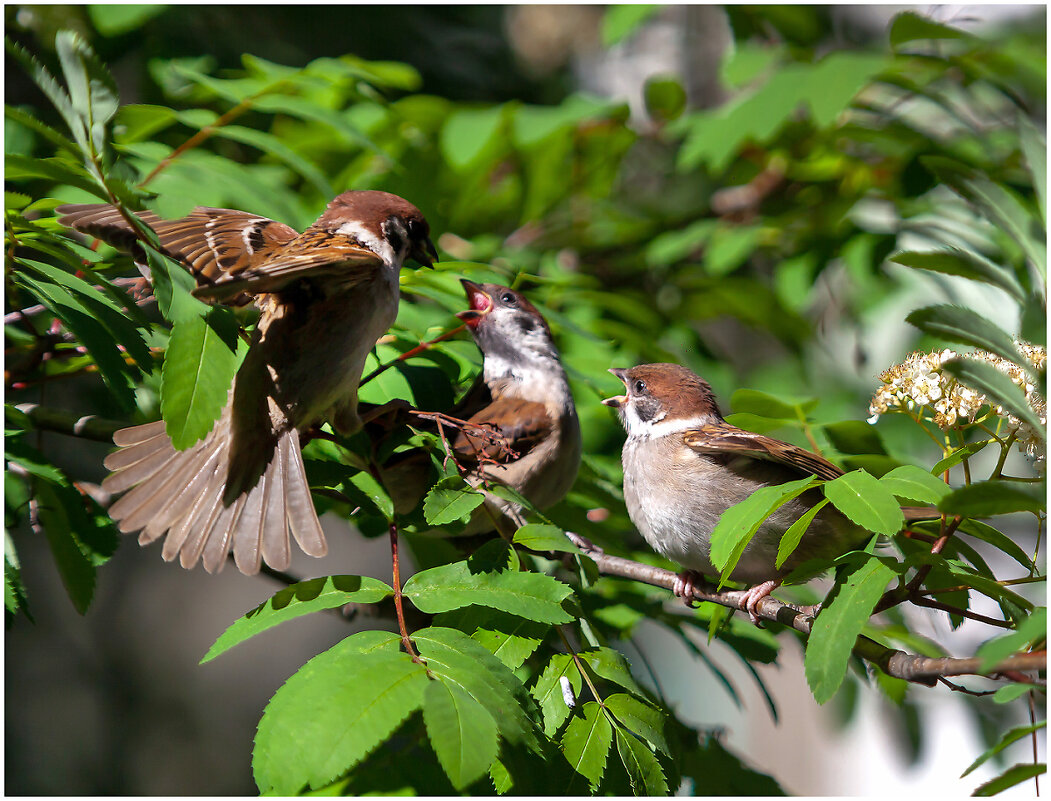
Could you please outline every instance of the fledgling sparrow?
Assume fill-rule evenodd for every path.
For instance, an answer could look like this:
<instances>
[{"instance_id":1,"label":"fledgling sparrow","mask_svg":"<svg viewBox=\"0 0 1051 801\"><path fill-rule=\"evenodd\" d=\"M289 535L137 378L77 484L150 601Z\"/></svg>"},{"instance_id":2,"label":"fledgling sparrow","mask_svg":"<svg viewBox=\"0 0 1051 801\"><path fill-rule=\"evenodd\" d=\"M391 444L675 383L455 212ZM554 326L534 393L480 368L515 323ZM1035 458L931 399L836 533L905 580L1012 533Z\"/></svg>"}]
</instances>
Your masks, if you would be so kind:
<instances>
[{"instance_id":1,"label":"fledgling sparrow","mask_svg":"<svg viewBox=\"0 0 1051 801\"><path fill-rule=\"evenodd\" d=\"M734 427L723 420L710 385L685 367L664 363L609 370L624 382L627 394L606 399L601 402L618 410L627 434L622 453L625 501L630 518L653 549L687 569L680 575L674 592L689 601L697 574L719 575L710 559L712 531L725 511L764 486L780 484L810 475L831 481L844 472L827 460L798 446ZM818 512L795 550L779 570L774 564L782 535L801 516L824 497L816 490L808 490L779 508L761 524L728 578L753 585L746 595L746 609L755 623L757 603L779 585L782 578L802 563L815 558L831 559L862 543L869 535L829 504ZM929 510L906 509L907 518L930 517Z\"/></svg>"},{"instance_id":2,"label":"fledgling sparrow","mask_svg":"<svg viewBox=\"0 0 1051 801\"><path fill-rule=\"evenodd\" d=\"M286 569L290 560L289 530L306 554L322 557L328 550L312 501L300 450L300 433L326 420L347 435L361 428L357 397L364 360L376 341L393 323L398 309L400 268L409 257L428 267L436 257L426 220L414 205L395 195L378 191L348 191L333 199L319 219L301 234L285 224L240 211L199 207L184 219L164 220L147 211L137 215L156 232L165 254L185 265L199 280L194 295L219 302L252 296L261 313L247 353L234 379L224 410L208 435L185 450L175 451L161 421L119 430L113 438L119 449L104 460L111 473L102 484L110 492L129 491L108 509L122 532L140 531L140 545L168 534L161 555L170 562L178 554L183 567L192 568L200 558L209 573L221 569L230 550L241 573L256 573L262 560L275 569ZM61 223L142 256L131 227L116 208L103 204L59 206Z\"/></svg>"},{"instance_id":3,"label":"fledgling sparrow","mask_svg":"<svg viewBox=\"0 0 1051 801\"><path fill-rule=\"evenodd\" d=\"M456 314L469 328L483 356L483 370L478 380L449 414L472 424L457 432L449 444L458 463L466 469L464 479L474 487L486 480L513 488L541 510L553 505L565 496L575 480L581 460L581 434L576 411L564 369L547 324L540 312L520 292L495 284L479 284L461 278L471 309ZM460 535L478 534L496 529L509 536L525 522L521 506L487 492L485 502L475 510ZM408 456L402 464L390 463L385 469L385 483L393 494L398 511L411 511L427 488L419 460ZM487 437L480 432L487 431L497 436Z\"/></svg>"}]
</instances>

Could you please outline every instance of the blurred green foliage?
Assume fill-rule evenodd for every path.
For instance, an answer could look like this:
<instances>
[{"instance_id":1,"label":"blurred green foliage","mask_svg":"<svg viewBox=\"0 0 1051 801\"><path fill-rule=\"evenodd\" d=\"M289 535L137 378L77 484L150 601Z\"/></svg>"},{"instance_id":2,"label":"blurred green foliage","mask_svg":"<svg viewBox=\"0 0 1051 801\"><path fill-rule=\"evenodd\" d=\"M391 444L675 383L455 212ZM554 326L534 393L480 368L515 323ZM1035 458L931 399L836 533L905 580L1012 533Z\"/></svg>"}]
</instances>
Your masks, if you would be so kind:
<instances>
[{"instance_id":1,"label":"blurred green foliage","mask_svg":"<svg viewBox=\"0 0 1051 801\"><path fill-rule=\"evenodd\" d=\"M238 208L305 228L338 191L377 188L405 196L425 212L443 255L437 270L403 273L399 320L366 366L366 373L453 326L452 313L463 307L459 277L520 286L546 315L561 347L584 431L584 463L573 493L514 542L491 541L467 559L452 546L411 537L473 502L446 477L426 504L401 521L422 568L405 590L435 624L415 634L430 674L401 654L395 636L365 631L314 658L275 695L260 724L253 769L261 791L367 791L661 794L692 781L695 791L754 795L780 792L776 782L744 765L712 736L682 724L666 697L638 685L618 648L645 616L676 632L736 696L736 689L686 633L722 639L761 686L752 662L772 663L783 640L707 603L690 616L665 606L662 590L598 576L585 556L545 559L521 549L558 550L562 530L577 531L612 552L659 565L630 525L620 493L620 426L598 400L617 388L606 368L655 361L679 361L709 379L740 426L818 447L853 473L839 485L895 504L931 488L900 467L952 458L964 441L932 445L909 420L888 418L874 429L862 423L877 374L909 352L951 342L1007 349L1015 336L1043 345L1046 319L1045 165L1041 123L1046 83L1043 26L1021 26L991 41L905 12L876 43L828 51L828 15L813 7L730 7L726 12L735 38L719 70L730 99L710 109L689 109L681 76L660 75L645 86L646 119L632 118L627 105L539 80L501 80L470 47L464 65L379 45L393 35L378 8L357 7L351 45L334 45L338 24L317 28L316 50L291 37L283 54L253 48L250 25L229 27L228 50L204 56L178 39L159 45L159 31L189 11L173 6L86 6L71 17L34 6L44 68L16 44L8 52L50 101L20 89L6 111L7 459L6 522L44 531L76 609L85 611L118 539L102 508L26 436L34 424L10 404L36 400L44 382L85 375L99 379L92 414L129 420L172 419L179 394L167 375L210 366L213 402L179 410L187 442L208 428L237 361L230 325L252 326L250 317L192 305L178 267L153 258L160 312L141 307L126 291L129 261L105 246L90 250L61 229L50 212L59 203L102 199L177 217L197 205ZM935 657L957 649L917 634L899 606L869 617L884 588L928 564L927 589L967 588L943 595L954 628L977 592L995 599L1015 637L1001 656L1037 643L1032 603L1003 586L974 541L1040 575L1029 546L970 519L940 555L900 535L878 560L870 548L840 559L836 585L807 653L807 677L818 700L849 704L864 673L847 669L856 635ZM347 444L361 461L318 439L304 451L319 510L340 513L369 537L385 532L390 499L360 467L371 449L363 434ZM401 398L421 408L446 408L477 373L481 356L467 338L444 341L362 387L365 403ZM346 589L335 575L332 590L300 585L231 627L207 658L260 631L308 611L385 598L390 588ZM120 105L107 62L141 35L140 103ZM914 687L874 670L872 682L896 704L916 749L923 730ZM607 46L629 40L660 8L611 7L601 32ZM21 583L14 538L5 547L8 620L31 606L32 590ZM1037 492L1000 497L996 512L1044 511ZM497 36L491 10L456 9L483 38ZM972 307L973 319L930 306L904 324L903 314L931 299ZM431 40L442 27L422 10L407 33ZM993 382L987 392L1021 415L1025 405ZM385 447L440 446L434 438L418 434ZM568 623L580 660L569 657L557 624ZM1010 718L986 731L991 757ZM100 55L55 22L90 35ZM563 700L563 676L579 702L573 711ZM205 25L234 10L201 10ZM895 531L899 521L876 520L873 531ZM953 483L972 483L957 462Z\"/></svg>"}]
</instances>

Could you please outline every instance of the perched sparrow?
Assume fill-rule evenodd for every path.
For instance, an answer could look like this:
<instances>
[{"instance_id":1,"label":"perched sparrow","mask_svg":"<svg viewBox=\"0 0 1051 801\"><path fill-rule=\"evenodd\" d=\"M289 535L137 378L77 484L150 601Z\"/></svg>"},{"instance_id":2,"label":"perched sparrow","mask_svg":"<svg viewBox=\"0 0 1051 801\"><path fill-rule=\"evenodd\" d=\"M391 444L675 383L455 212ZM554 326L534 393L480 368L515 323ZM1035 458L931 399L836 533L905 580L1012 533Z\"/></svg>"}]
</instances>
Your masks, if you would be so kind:
<instances>
[{"instance_id":1,"label":"perched sparrow","mask_svg":"<svg viewBox=\"0 0 1051 801\"><path fill-rule=\"evenodd\" d=\"M628 369L609 370L625 383L627 394L606 399L602 403L618 409L628 436L623 447L624 496L629 515L648 543L661 554L685 567L675 587L676 594L689 599L698 574L718 574L710 559L710 535L724 512L763 486L780 484L813 474L821 479L835 479L844 472L827 460L795 445L734 427L723 420L709 384L684 367L673 364L647 364ZM804 562L817 558L832 558L863 542L868 535L829 504L820 510L781 570L774 563L783 533L823 496L811 489L780 507L763 523L745 549L729 578L754 585L746 595L746 609L755 623L757 603L779 585L780 579ZM927 510L909 509L908 518L931 517Z\"/></svg>"},{"instance_id":2,"label":"perched sparrow","mask_svg":"<svg viewBox=\"0 0 1051 801\"><path fill-rule=\"evenodd\" d=\"M226 406L209 435L184 451L175 451L161 421L124 429L113 435L119 449L104 461L112 473L102 484L110 492L130 491L108 509L123 532L140 531L140 545L167 534L162 556L169 561L179 554L182 567L192 568L200 557L209 573L221 569L231 548L242 573L257 573L261 560L279 570L290 564L289 529L305 553L320 557L328 551L307 484L300 448L300 432L327 420L346 434L361 429L356 393L366 355L395 319L399 301L398 273L407 257L429 267L436 256L426 220L415 206L395 195L377 191L349 191L331 200L322 216L302 234L284 224L239 211L199 207L183 219L167 221L147 211L138 215L155 230L166 254L187 266L199 280L194 295L218 301L250 294L262 312L246 356L234 380ZM60 222L134 253L137 247L130 226L114 207L99 204L59 206Z\"/></svg>"},{"instance_id":3,"label":"perched sparrow","mask_svg":"<svg viewBox=\"0 0 1051 801\"><path fill-rule=\"evenodd\" d=\"M467 469L465 479L475 487L484 479L513 488L541 510L558 502L566 495L576 478L581 458L581 435L574 403L549 327L540 313L522 294L497 284L479 284L461 279L471 308L457 314L471 331L483 355L483 373L450 415L472 424L457 432L450 442L456 460ZM476 534L497 529L509 535L524 523L521 506L486 492L486 501L476 509L461 535ZM385 482L394 495L398 511L409 511L427 488L420 483L420 473L409 478L411 458L400 464L390 464L385 471Z\"/></svg>"}]
</instances>

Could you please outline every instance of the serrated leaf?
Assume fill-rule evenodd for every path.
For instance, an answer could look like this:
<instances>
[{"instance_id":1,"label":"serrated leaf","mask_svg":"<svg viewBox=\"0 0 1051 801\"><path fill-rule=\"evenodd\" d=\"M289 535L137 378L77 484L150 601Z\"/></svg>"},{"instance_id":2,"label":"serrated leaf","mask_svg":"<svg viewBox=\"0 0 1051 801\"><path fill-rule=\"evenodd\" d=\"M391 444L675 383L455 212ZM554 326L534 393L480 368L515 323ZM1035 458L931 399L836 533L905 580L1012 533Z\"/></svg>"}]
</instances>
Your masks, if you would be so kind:
<instances>
[{"instance_id":1,"label":"serrated leaf","mask_svg":"<svg viewBox=\"0 0 1051 801\"><path fill-rule=\"evenodd\" d=\"M765 519L781 506L806 491L815 481L813 475L779 485L761 487L743 501L731 507L724 512L711 534L711 561L720 572L720 586L731 576L745 549Z\"/></svg>"},{"instance_id":2,"label":"serrated leaf","mask_svg":"<svg viewBox=\"0 0 1051 801\"><path fill-rule=\"evenodd\" d=\"M173 325L162 369L161 410L172 445L179 450L186 449L208 434L225 406L238 365L247 348L235 333L229 333L230 320L215 308L206 318L190 317ZM216 331L216 323L226 330L225 336Z\"/></svg>"},{"instance_id":3,"label":"serrated leaf","mask_svg":"<svg viewBox=\"0 0 1051 801\"><path fill-rule=\"evenodd\" d=\"M780 569L789 556L794 552L806 531L819 511L830 502L826 497L810 508L788 528L782 536L775 561L775 568Z\"/></svg>"},{"instance_id":4,"label":"serrated leaf","mask_svg":"<svg viewBox=\"0 0 1051 801\"><path fill-rule=\"evenodd\" d=\"M424 504L424 516L430 525L444 525L465 518L484 501L484 496L478 491L469 486L460 476L454 475L442 479L433 486L427 495Z\"/></svg>"},{"instance_id":5,"label":"serrated leaf","mask_svg":"<svg viewBox=\"0 0 1051 801\"><path fill-rule=\"evenodd\" d=\"M533 688L530 691L542 711L544 722L544 731L549 737L553 735L569 715L572 709L567 705L562 690L561 679L564 675L569 681L575 697L579 697L582 685L581 675L572 657L566 654L554 654L548 662Z\"/></svg>"},{"instance_id":6,"label":"serrated leaf","mask_svg":"<svg viewBox=\"0 0 1051 801\"><path fill-rule=\"evenodd\" d=\"M635 695L642 697L644 693L635 681L625 658L620 652L608 647L600 647L595 649L580 652L578 656L588 664L599 676L628 690Z\"/></svg>"},{"instance_id":7,"label":"serrated leaf","mask_svg":"<svg viewBox=\"0 0 1051 801\"><path fill-rule=\"evenodd\" d=\"M905 521L899 505L890 491L880 484L879 480L862 470L856 470L826 483L823 488L826 496L836 508L856 524L867 530L889 536L899 531Z\"/></svg>"},{"instance_id":8,"label":"serrated leaf","mask_svg":"<svg viewBox=\"0 0 1051 801\"><path fill-rule=\"evenodd\" d=\"M393 590L385 583L372 578L353 575L338 575L307 580L286 587L233 623L215 642L199 663L204 664L238 644L260 633L287 621L320 610L335 608L348 603L376 603L393 594Z\"/></svg>"},{"instance_id":9,"label":"serrated leaf","mask_svg":"<svg viewBox=\"0 0 1051 801\"><path fill-rule=\"evenodd\" d=\"M981 540L1000 550L1014 559L1028 571L1036 571L1036 566L1031 557L1021 547L1005 534L982 521L971 519L966 519L958 526L958 531Z\"/></svg>"},{"instance_id":10,"label":"serrated leaf","mask_svg":"<svg viewBox=\"0 0 1051 801\"><path fill-rule=\"evenodd\" d=\"M549 630L549 626L495 609L473 605L441 614L435 618L435 625L457 629L466 633L488 650L510 669L515 670L537 649Z\"/></svg>"},{"instance_id":11,"label":"serrated leaf","mask_svg":"<svg viewBox=\"0 0 1051 801\"><path fill-rule=\"evenodd\" d=\"M619 757L628 775L632 790L635 795L642 797L665 796L670 793L661 767L655 756L644 743L622 729L616 728L616 740Z\"/></svg>"},{"instance_id":12,"label":"serrated leaf","mask_svg":"<svg viewBox=\"0 0 1051 801\"><path fill-rule=\"evenodd\" d=\"M887 585L897 574L876 558L869 558L843 578L838 593L829 605L822 609L813 625L806 649L804 664L807 682L816 700L822 705L831 699L841 684L845 675L852 648Z\"/></svg>"},{"instance_id":13,"label":"serrated leaf","mask_svg":"<svg viewBox=\"0 0 1051 801\"><path fill-rule=\"evenodd\" d=\"M972 517L985 517L1022 511L1038 513L1045 509L1045 490L1041 487L1019 485L1015 482L993 480L971 484L954 490L937 504L938 511Z\"/></svg>"},{"instance_id":14,"label":"serrated leaf","mask_svg":"<svg viewBox=\"0 0 1051 801\"><path fill-rule=\"evenodd\" d=\"M889 260L908 267L946 274L959 276L1001 288L1020 301L1024 301L1026 296L1025 291L1011 272L987 260L979 254L957 248L948 248L942 250L927 252L903 252L892 256Z\"/></svg>"},{"instance_id":15,"label":"serrated leaf","mask_svg":"<svg viewBox=\"0 0 1051 801\"><path fill-rule=\"evenodd\" d=\"M92 357L106 385L123 408L127 410L135 409L134 391L132 387L130 371L119 350L115 338L88 308L66 289L48 281L39 281L29 277L26 273L20 273L16 280L26 288L65 325L84 346Z\"/></svg>"},{"instance_id":16,"label":"serrated leaf","mask_svg":"<svg viewBox=\"0 0 1051 801\"><path fill-rule=\"evenodd\" d=\"M1046 439L1046 430L1039 417L1028 403L1022 389L1004 373L989 363L968 358L957 357L942 363L942 370L947 372L964 384L986 395L991 404L1002 406L1018 418L1031 426ZM1029 364L1023 360L1023 366Z\"/></svg>"},{"instance_id":17,"label":"serrated leaf","mask_svg":"<svg viewBox=\"0 0 1051 801\"><path fill-rule=\"evenodd\" d=\"M1040 763L1023 763L1012 766L995 778L981 785L973 791L972 796L983 797L995 795L1023 782L1046 773L1046 764Z\"/></svg>"},{"instance_id":18,"label":"serrated leaf","mask_svg":"<svg viewBox=\"0 0 1051 801\"><path fill-rule=\"evenodd\" d=\"M376 633L368 632L352 636L310 660L279 689L266 707L256 735L253 756L253 772L259 791L291 796L308 786L314 790L327 784L366 757L389 736L408 715L421 706L428 681L426 667L413 661L408 655L389 650L396 641L396 635L388 635L383 649L362 650L363 641L375 648L374 636L359 642L363 635Z\"/></svg>"},{"instance_id":19,"label":"serrated leaf","mask_svg":"<svg viewBox=\"0 0 1051 801\"><path fill-rule=\"evenodd\" d=\"M970 309L948 304L942 304L915 310L906 317L906 321L927 333L946 340L973 346L988 351L1016 364L1023 365L1028 364L1016 346L1011 336L996 325Z\"/></svg>"},{"instance_id":20,"label":"serrated leaf","mask_svg":"<svg viewBox=\"0 0 1051 801\"><path fill-rule=\"evenodd\" d=\"M436 613L474 604L491 607L532 620L554 624L571 622L574 618L561 607L561 602L573 592L568 586L546 575L505 570L498 572L472 572L468 562L464 561L426 570L412 576L405 584L403 592L419 610L429 613Z\"/></svg>"},{"instance_id":21,"label":"serrated leaf","mask_svg":"<svg viewBox=\"0 0 1051 801\"><path fill-rule=\"evenodd\" d=\"M510 670L483 647L462 632L436 626L417 631L413 635L414 642L432 674L457 685L486 708L497 723L500 735L511 743L522 744L534 751L540 748L534 730L533 717L536 711L533 701L518 678Z\"/></svg>"},{"instance_id":22,"label":"serrated leaf","mask_svg":"<svg viewBox=\"0 0 1051 801\"><path fill-rule=\"evenodd\" d=\"M630 695L617 693L605 698L605 705L625 727L667 755L672 756L664 733L664 714L658 709Z\"/></svg>"},{"instance_id":23,"label":"serrated leaf","mask_svg":"<svg viewBox=\"0 0 1051 801\"><path fill-rule=\"evenodd\" d=\"M996 440L990 439L972 443L957 449L952 453L934 465L930 471L932 475L938 476L973 455L980 451Z\"/></svg>"},{"instance_id":24,"label":"serrated leaf","mask_svg":"<svg viewBox=\"0 0 1051 801\"><path fill-rule=\"evenodd\" d=\"M904 465L888 472L879 479L880 483L896 497L922 503L936 503L950 493L951 489L943 482L926 470L912 465Z\"/></svg>"},{"instance_id":25,"label":"serrated leaf","mask_svg":"<svg viewBox=\"0 0 1051 801\"><path fill-rule=\"evenodd\" d=\"M579 548L568 539L562 529L557 526L544 524L528 524L518 528L513 537L513 542L534 551L544 552L549 551L576 553L580 553Z\"/></svg>"},{"instance_id":26,"label":"serrated leaf","mask_svg":"<svg viewBox=\"0 0 1051 801\"><path fill-rule=\"evenodd\" d=\"M429 682L424 694L423 715L429 741L443 769L456 789L463 790L484 775L497 757L498 750L497 723L487 709L458 685L446 679Z\"/></svg>"},{"instance_id":27,"label":"serrated leaf","mask_svg":"<svg viewBox=\"0 0 1051 801\"><path fill-rule=\"evenodd\" d=\"M612 726L600 706L594 701L583 704L582 714L571 719L561 739L561 748L568 762L575 772L587 780L591 791L597 789L603 775L613 736ZM580 795L580 791L574 791L578 785L574 779L561 793L571 795Z\"/></svg>"},{"instance_id":28,"label":"serrated leaf","mask_svg":"<svg viewBox=\"0 0 1051 801\"><path fill-rule=\"evenodd\" d=\"M961 778L965 777L989 759L1002 751L1011 744L1040 730L1046 728L1046 720L1032 725L1014 728L1005 733L997 743L984 752L961 774Z\"/></svg>"},{"instance_id":29,"label":"serrated leaf","mask_svg":"<svg viewBox=\"0 0 1051 801\"><path fill-rule=\"evenodd\" d=\"M351 484L365 494L376 508L384 517L389 522L393 520L394 510L393 500L383 485L368 471L359 471L351 476L349 480Z\"/></svg>"},{"instance_id":30,"label":"serrated leaf","mask_svg":"<svg viewBox=\"0 0 1051 801\"><path fill-rule=\"evenodd\" d=\"M70 517L71 510L67 499L61 493L63 488L43 482L37 482L35 489L39 518L64 586L76 610L82 615L86 613L94 594L96 572L91 560L80 547L74 535L75 525Z\"/></svg>"}]
</instances>

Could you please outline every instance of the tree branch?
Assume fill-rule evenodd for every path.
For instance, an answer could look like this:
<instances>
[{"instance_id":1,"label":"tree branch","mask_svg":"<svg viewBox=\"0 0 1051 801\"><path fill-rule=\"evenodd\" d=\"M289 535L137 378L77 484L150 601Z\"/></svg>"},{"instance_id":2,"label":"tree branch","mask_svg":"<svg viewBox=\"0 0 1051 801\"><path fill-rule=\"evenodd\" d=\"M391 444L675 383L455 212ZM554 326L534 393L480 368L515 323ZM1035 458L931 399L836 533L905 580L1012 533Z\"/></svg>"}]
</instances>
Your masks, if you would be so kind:
<instances>
[{"instance_id":1,"label":"tree branch","mask_svg":"<svg viewBox=\"0 0 1051 801\"><path fill-rule=\"evenodd\" d=\"M932 687L940 677L959 675L981 675L995 678L1008 671L1046 671L1046 651L1016 654L1005 659L989 670L981 671L982 660L976 657L964 658L931 658L908 654L882 645L864 636L859 636L852 651L856 656L875 665L888 675ZM672 591L677 574L665 569L606 554L591 542L571 532L566 535L596 564L602 574L631 579ZM809 635L816 615L814 608L791 605L769 596L760 600L756 611L759 618L783 624L805 635ZM695 586L693 596L697 601L707 601L745 612L745 591L710 592Z\"/></svg>"},{"instance_id":2,"label":"tree branch","mask_svg":"<svg viewBox=\"0 0 1051 801\"><path fill-rule=\"evenodd\" d=\"M129 423L88 415L79 417L63 410L45 407L35 403L18 404L15 408L27 415L36 429L51 431L102 442L112 443L112 434L122 428L126 427Z\"/></svg>"}]
</instances>

